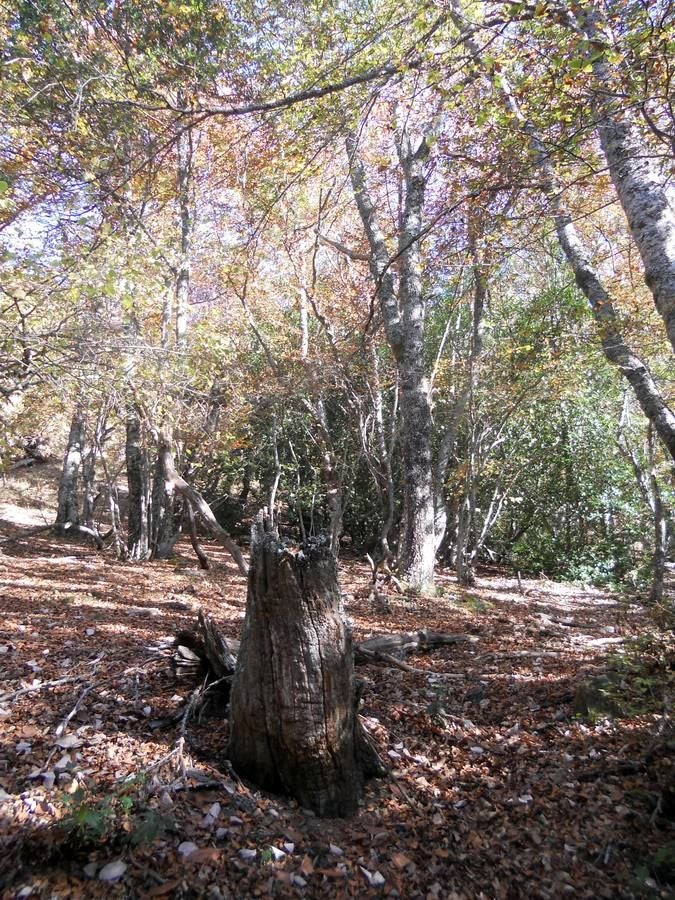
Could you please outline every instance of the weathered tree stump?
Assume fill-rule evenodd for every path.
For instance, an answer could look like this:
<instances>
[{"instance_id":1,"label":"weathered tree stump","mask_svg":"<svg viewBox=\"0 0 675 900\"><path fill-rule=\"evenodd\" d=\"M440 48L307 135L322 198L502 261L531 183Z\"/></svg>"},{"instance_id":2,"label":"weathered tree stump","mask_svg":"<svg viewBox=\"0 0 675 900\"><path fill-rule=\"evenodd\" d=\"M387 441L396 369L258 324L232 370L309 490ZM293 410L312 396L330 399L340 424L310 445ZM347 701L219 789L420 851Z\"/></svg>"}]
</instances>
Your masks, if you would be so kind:
<instances>
[{"instance_id":1,"label":"weathered tree stump","mask_svg":"<svg viewBox=\"0 0 675 900\"><path fill-rule=\"evenodd\" d=\"M285 548L276 534L265 533L259 525L253 535L246 615L231 694L229 757L236 771L266 789L289 794L320 816L347 816L356 810L365 776L379 767L357 717L358 700L353 677L353 652L351 634L344 621L335 560L326 540L310 540L296 553Z\"/></svg>"}]
</instances>

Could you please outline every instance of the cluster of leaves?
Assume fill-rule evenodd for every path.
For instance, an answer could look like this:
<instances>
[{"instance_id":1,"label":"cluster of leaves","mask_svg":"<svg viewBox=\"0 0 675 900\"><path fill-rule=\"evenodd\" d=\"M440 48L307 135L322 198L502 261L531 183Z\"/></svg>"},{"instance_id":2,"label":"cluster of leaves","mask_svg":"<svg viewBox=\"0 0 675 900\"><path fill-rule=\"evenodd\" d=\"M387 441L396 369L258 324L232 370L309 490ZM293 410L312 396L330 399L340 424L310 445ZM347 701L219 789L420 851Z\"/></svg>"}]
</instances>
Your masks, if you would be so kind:
<instances>
[{"instance_id":1,"label":"cluster of leaves","mask_svg":"<svg viewBox=\"0 0 675 900\"><path fill-rule=\"evenodd\" d=\"M117 789L106 793L81 787L65 799L65 814L58 824L57 829L68 845L75 851L82 852L102 846L130 845L136 846L152 842L163 837L175 827L171 817L148 805L146 796L141 789L143 780L139 777L126 782Z\"/></svg>"}]
</instances>

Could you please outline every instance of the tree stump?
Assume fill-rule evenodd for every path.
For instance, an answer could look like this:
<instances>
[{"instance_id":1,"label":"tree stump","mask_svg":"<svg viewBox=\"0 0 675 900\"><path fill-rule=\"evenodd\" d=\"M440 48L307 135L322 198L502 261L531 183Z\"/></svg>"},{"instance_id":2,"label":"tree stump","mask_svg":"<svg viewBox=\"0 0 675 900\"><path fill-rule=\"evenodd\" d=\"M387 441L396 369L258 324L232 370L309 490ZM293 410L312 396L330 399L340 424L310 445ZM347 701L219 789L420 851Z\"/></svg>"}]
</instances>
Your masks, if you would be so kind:
<instances>
[{"instance_id":1,"label":"tree stump","mask_svg":"<svg viewBox=\"0 0 675 900\"><path fill-rule=\"evenodd\" d=\"M274 533L265 533L259 524L253 531L246 614L231 695L229 757L236 771L267 790L288 794L320 816L347 816L356 810L365 775L377 773L378 762L357 717L358 696L353 677L353 652L351 634L344 621L335 561L326 538L307 541L297 553L287 550Z\"/></svg>"}]
</instances>

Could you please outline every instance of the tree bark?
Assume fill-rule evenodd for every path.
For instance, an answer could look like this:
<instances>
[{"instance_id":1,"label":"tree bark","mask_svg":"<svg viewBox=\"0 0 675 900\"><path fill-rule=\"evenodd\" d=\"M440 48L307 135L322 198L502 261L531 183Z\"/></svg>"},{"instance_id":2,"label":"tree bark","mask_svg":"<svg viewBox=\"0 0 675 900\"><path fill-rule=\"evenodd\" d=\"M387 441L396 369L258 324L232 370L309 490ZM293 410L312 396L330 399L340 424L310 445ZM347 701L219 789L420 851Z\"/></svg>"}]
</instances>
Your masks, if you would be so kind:
<instances>
[{"instance_id":1,"label":"tree bark","mask_svg":"<svg viewBox=\"0 0 675 900\"><path fill-rule=\"evenodd\" d=\"M472 301L472 325L470 346L465 383L461 387L450 414L449 420L442 435L437 456L434 476L435 480L435 532L436 550L440 549L445 537L448 520L448 509L444 490L451 458L454 453L458 432L468 404L472 399L478 385L480 360L483 352L484 320L485 307L488 294L487 267L478 250L476 216L472 215L469 220L468 237L469 248L472 259L472 270L474 287ZM457 552L456 557L459 566L460 556ZM468 583L461 579L461 583Z\"/></svg>"},{"instance_id":2,"label":"tree bark","mask_svg":"<svg viewBox=\"0 0 675 900\"><path fill-rule=\"evenodd\" d=\"M630 384L642 410L671 456L675 460L675 415L667 405L647 365L625 342L621 333L619 319L613 304L592 263L590 254L563 203L562 192L548 149L537 133L533 123L524 116L517 98L505 76L499 75L495 79L502 93L506 107L519 123L528 142L537 167L542 175L543 191L550 204L552 217L560 245L575 276L577 284L586 297L597 325L603 351L607 360L618 369ZM465 45L478 64L482 62L481 50L465 21L459 0L450 0L450 15L463 37Z\"/></svg>"},{"instance_id":3,"label":"tree bark","mask_svg":"<svg viewBox=\"0 0 675 900\"><path fill-rule=\"evenodd\" d=\"M664 596L665 580L670 542L670 525L654 471L650 473L651 488L654 500L652 513L653 517L654 539L654 551L652 559L652 581L650 589L649 600L651 604L658 605L663 602Z\"/></svg>"},{"instance_id":4,"label":"tree bark","mask_svg":"<svg viewBox=\"0 0 675 900\"><path fill-rule=\"evenodd\" d=\"M72 418L59 486L56 524L60 526L78 526L80 522L79 501L79 483L83 454L85 434L85 419L83 407L78 403Z\"/></svg>"},{"instance_id":5,"label":"tree bark","mask_svg":"<svg viewBox=\"0 0 675 900\"><path fill-rule=\"evenodd\" d=\"M236 770L267 790L288 792L301 804L321 816L347 816L356 811L365 774L360 755L362 737L354 700L353 655L351 636L344 622L335 560L327 541L311 540L296 554L284 549L276 534L264 533L259 525L254 533L248 587L247 611L231 694L229 756Z\"/></svg>"},{"instance_id":6,"label":"tree bark","mask_svg":"<svg viewBox=\"0 0 675 900\"><path fill-rule=\"evenodd\" d=\"M630 107L624 97L617 97L610 67L603 53L598 53L598 48L607 46L600 12L580 3L574 11L593 54L592 67L598 87L595 93L593 107L598 134L608 165L610 175L644 266L645 281L653 296L656 308L663 320L670 343L675 351L675 210L656 169L652 152L636 124Z\"/></svg>"},{"instance_id":7,"label":"tree bark","mask_svg":"<svg viewBox=\"0 0 675 900\"><path fill-rule=\"evenodd\" d=\"M103 401L97 417L93 435L91 437L89 450L82 464L83 506L82 517L85 525L92 530L97 530L95 520L95 508L100 495L96 490L96 472L98 459L102 454L107 434L108 402Z\"/></svg>"},{"instance_id":8,"label":"tree bark","mask_svg":"<svg viewBox=\"0 0 675 900\"><path fill-rule=\"evenodd\" d=\"M162 431L159 436L158 450L166 480L176 492L192 505L194 511L198 514L211 533L222 543L232 556L242 574L247 575L248 567L239 548L224 528L220 525L207 502L200 493L180 476L175 467L173 456L172 441L168 431Z\"/></svg>"},{"instance_id":9,"label":"tree bark","mask_svg":"<svg viewBox=\"0 0 675 900\"><path fill-rule=\"evenodd\" d=\"M188 520L190 541L199 562L200 568L204 570L210 570L210 561L200 545L197 532L196 522L193 509L188 502L185 506L185 510Z\"/></svg>"},{"instance_id":10,"label":"tree bark","mask_svg":"<svg viewBox=\"0 0 675 900\"><path fill-rule=\"evenodd\" d=\"M329 518L330 547L333 554L337 559L339 554L340 540L343 530L343 484L334 449L332 436L325 405L324 398L320 396L315 402L310 404L316 418L318 427L317 438L321 454L321 469L322 477L326 490L326 500Z\"/></svg>"},{"instance_id":11,"label":"tree bark","mask_svg":"<svg viewBox=\"0 0 675 900\"><path fill-rule=\"evenodd\" d=\"M398 401L398 380L395 385L391 413L391 423L388 437L385 431L384 405L377 350L374 339L369 339L369 350L373 384L372 389L374 422L377 451L378 485L382 509L382 522L378 536L378 551L379 557L376 562L388 562L392 556L389 541L389 536L394 523L396 498L392 462L397 437Z\"/></svg>"},{"instance_id":12,"label":"tree bark","mask_svg":"<svg viewBox=\"0 0 675 900\"><path fill-rule=\"evenodd\" d=\"M166 465L166 456L159 447L153 474L152 493L151 540L151 556L155 559L170 559L173 555L173 549L179 535L175 520L175 487Z\"/></svg>"},{"instance_id":13,"label":"tree bark","mask_svg":"<svg viewBox=\"0 0 675 900\"><path fill-rule=\"evenodd\" d=\"M397 363L400 380L400 400L401 414L400 441L404 472L403 517L399 550L399 564L402 576L410 588L418 592L433 591L435 544L431 437L432 423L429 389L424 357L424 336L425 302L422 290L420 240L426 179L424 167L428 154L428 142L424 138L414 152L406 135L400 137L399 153L405 180L405 199L398 244L400 276L397 295L390 257L374 204L367 189L364 165L358 156L356 138L349 134L346 143L354 196L370 247L369 265L375 282L387 338Z\"/></svg>"},{"instance_id":14,"label":"tree bark","mask_svg":"<svg viewBox=\"0 0 675 900\"><path fill-rule=\"evenodd\" d=\"M129 409L126 422L126 439L125 450L128 491L128 505L127 518L128 524L127 545L129 558L133 560L143 560L148 558L150 552L148 519L149 513L147 455L142 442L140 420L135 410Z\"/></svg>"},{"instance_id":15,"label":"tree bark","mask_svg":"<svg viewBox=\"0 0 675 900\"><path fill-rule=\"evenodd\" d=\"M641 464L638 454L629 445L623 432L623 413L617 436L617 445L621 453L630 463L642 497L651 514L654 536L652 562L652 578L649 596L650 604L659 605L663 600L668 557L671 535L671 525L658 480L655 453L654 431L650 427L647 440L647 467Z\"/></svg>"},{"instance_id":16,"label":"tree bark","mask_svg":"<svg viewBox=\"0 0 675 900\"><path fill-rule=\"evenodd\" d=\"M180 253L176 281L176 304L175 325L176 347L180 350L185 348L187 336L189 291L190 287L192 240L194 229L194 210L193 145L192 128L182 128L176 140L177 155L177 179L180 222ZM185 98L179 98L179 104L183 106Z\"/></svg>"}]
</instances>

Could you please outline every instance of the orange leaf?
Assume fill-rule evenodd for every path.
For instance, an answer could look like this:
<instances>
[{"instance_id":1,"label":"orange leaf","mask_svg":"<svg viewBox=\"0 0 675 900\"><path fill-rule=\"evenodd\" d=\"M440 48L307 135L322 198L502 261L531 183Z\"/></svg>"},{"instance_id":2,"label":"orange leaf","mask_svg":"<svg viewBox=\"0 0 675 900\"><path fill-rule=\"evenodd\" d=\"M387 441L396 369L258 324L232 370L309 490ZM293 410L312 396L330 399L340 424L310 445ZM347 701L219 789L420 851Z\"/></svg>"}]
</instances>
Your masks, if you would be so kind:
<instances>
[{"instance_id":1,"label":"orange leaf","mask_svg":"<svg viewBox=\"0 0 675 900\"><path fill-rule=\"evenodd\" d=\"M179 886L180 882L179 880L173 880L151 887L147 892L147 896L154 897L165 896L174 890Z\"/></svg>"},{"instance_id":2,"label":"orange leaf","mask_svg":"<svg viewBox=\"0 0 675 900\"><path fill-rule=\"evenodd\" d=\"M219 859L222 854L222 850L217 848L208 847L193 851L187 859L190 862L202 863L215 862Z\"/></svg>"}]
</instances>

